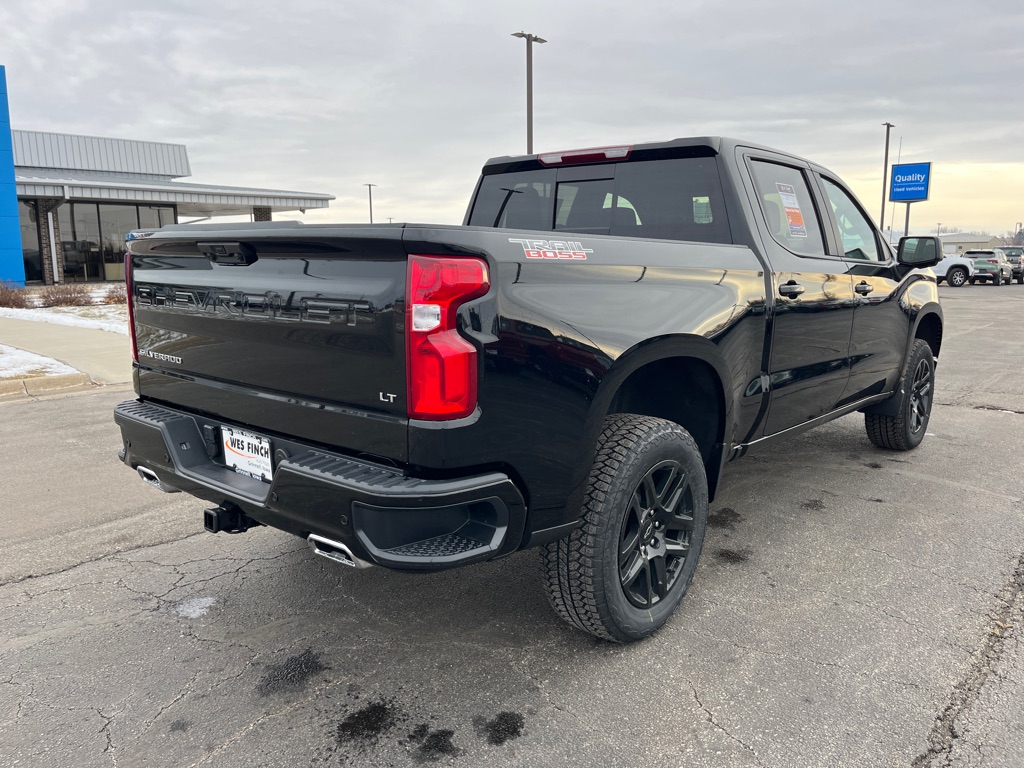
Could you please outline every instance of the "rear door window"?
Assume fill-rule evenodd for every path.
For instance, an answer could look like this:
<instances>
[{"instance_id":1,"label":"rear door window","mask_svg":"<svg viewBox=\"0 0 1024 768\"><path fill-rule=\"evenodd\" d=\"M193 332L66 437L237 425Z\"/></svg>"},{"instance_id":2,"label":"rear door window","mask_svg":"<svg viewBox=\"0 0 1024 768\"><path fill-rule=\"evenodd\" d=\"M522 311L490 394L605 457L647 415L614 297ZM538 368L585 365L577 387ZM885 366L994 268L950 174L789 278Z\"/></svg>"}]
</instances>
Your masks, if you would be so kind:
<instances>
[{"instance_id":1,"label":"rear door window","mask_svg":"<svg viewBox=\"0 0 1024 768\"><path fill-rule=\"evenodd\" d=\"M773 239L793 253L820 256L826 255L820 222L804 172L799 168L761 160L751 160L752 176L766 224Z\"/></svg>"}]
</instances>

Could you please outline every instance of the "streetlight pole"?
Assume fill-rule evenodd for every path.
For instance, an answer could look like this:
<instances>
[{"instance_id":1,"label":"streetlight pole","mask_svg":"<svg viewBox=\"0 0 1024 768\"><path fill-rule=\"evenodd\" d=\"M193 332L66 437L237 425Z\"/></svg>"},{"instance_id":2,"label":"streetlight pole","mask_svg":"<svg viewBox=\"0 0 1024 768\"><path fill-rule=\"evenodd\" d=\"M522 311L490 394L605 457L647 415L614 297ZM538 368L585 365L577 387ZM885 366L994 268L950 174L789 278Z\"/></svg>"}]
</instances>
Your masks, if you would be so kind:
<instances>
[{"instance_id":1,"label":"streetlight pole","mask_svg":"<svg viewBox=\"0 0 1024 768\"><path fill-rule=\"evenodd\" d=\"M512 36L524 39L526 43L527 88L526 95L527 123L527 154L533 154L533 90L532 85L533 79L532 46L534 42L542 44L548 41L532 34L520 31L512 34Z\"/></svg>"},{"instance_id":2,"label":"streetlight pole","mask_svg":"<svg viewBox=\"0 0 1024 768\"><path fill-rule=\"evenodd\" d=\"M372 194L372 188L378 185L371 183L366 183L363 185L368 187L369 211L369 223L373 224L373 217Z\"/></svg>"},{"instance_id":3,"label":"streetlight pole","mask_svg":"<svg viewBox=\"0 0 1024 768\"><path fill-rule=\"evenodd\" d=\"M886 122L882 124L886 129L883 173L882 196L882 202L880 220L880 230L884 230L884 216L886 200L886 191L888 171L888 161L890 133L892 127L896 127L892 123Z\"/></svg>"}]
</instances>

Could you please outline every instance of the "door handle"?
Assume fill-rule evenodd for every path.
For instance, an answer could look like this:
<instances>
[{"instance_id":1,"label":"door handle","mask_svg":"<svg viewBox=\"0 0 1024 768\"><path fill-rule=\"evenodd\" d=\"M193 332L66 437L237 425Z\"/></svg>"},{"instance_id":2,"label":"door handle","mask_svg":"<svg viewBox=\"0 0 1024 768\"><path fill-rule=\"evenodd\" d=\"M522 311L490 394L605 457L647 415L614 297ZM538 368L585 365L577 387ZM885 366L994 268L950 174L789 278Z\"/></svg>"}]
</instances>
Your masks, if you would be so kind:
<instances>
[{"instance_id":1,"label":"door handle","mask_svg":"<svg viewBox=\"0 0 1024 768\"><path fill-rule=\"evenodd\" d=\"M866 282L863 281L854 287L855 292L860 295L866 295L870 293L874 290L874 286Z\"/></svg>"},{"instance_id":2,"label":"door handle","mask_svg":"<svg viewBox=\"0 0 1024 768\"><path fill-rule=\"evenodd\" d=\"M790 280L789 282L779 286L779 294L785 297L795 297L805 292L805 288L794 280Z\"/></svg>"}]
</instances>

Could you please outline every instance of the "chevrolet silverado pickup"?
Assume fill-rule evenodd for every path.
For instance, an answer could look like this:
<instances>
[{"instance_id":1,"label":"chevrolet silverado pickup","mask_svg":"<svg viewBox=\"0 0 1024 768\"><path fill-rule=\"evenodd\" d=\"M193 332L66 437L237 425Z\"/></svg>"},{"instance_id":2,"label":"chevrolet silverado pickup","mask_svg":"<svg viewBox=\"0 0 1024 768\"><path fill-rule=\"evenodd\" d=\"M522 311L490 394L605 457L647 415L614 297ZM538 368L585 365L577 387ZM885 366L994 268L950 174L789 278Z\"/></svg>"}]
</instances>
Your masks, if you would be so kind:
<instances>
[{"instance_id":1,"label":"chevrolet silverado pickup","mask_svg":"<svg viewBox=\"0 0 1024 768\"><path fill-rule=\"evenodd\" d=\"M321 556L346 566L431 571L499 558L538 547L550 604L570 624L609 641L627 642L647 636L668 621L689 587L705 537L709 505L726 462L856 410L864 413L868 440L883 449L908 450L922 442L928 422L944 324L931 266L942 256L938 238L904 238L895 254L845 184L830 170L792 155L724 137L693 139L492 159L484 166L463 225L312 225L277 223L176 225L133 234L126 259L136 398L116 407L124 463L164 491L182 490L209 502L203 522L210 532L238 533L263 524L300 536Z\"/></svg>"}]
</instances>

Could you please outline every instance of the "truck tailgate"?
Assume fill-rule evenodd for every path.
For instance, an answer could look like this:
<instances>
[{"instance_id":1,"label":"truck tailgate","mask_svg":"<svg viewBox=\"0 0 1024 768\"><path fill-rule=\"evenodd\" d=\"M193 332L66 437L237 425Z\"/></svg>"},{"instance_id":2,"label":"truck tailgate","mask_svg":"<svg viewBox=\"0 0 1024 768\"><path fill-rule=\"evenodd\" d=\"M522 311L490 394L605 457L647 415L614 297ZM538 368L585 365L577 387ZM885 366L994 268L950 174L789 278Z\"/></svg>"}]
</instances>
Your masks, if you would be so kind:
<instances>
[{"instance_id":1,"label":"truck tailgate","mask_svg":"<svg viewBox=\"0 0 1024 768\"><path fill-rule=\"evenodd\" d=\"M138 352L139 395L220 416L243 425L313 441L341 445L350 450L404 459L406 396L403 311L407 260L400 227L293 227L276 223L271 230L257 225L202 227L166 232L131 242L134 320Z\"/></svg>"}]
</instances>

